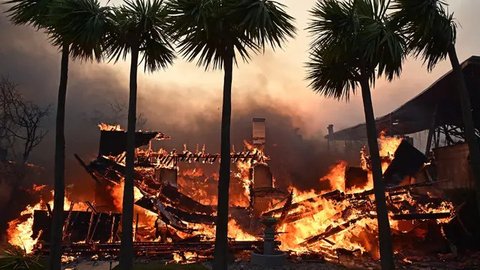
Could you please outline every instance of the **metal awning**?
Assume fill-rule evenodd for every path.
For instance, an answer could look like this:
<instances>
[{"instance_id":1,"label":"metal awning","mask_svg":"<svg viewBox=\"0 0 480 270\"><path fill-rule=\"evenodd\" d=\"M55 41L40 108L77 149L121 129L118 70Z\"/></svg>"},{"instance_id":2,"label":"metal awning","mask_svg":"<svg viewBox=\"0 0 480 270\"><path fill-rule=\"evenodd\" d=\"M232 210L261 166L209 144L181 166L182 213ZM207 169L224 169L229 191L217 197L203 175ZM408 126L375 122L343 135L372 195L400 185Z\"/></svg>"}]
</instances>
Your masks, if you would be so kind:
<instances>
[{"instance_id":1,"label":"metal awning","mask_svg":"<svg viewBox=\"0 0 480 270\"><path fill-rule=\"evenodd\" d=\"M376 123L378 131L386 131L388 135L403 135L431 129L435 114L435 126L450 125L463 127L459 95L454 87L455 81L451 70L426 89L418 95L387 115L377 118ZM473 56L462 63L462 67L472 102L473 115L476 127L480 128L480 56ZM366 130L364 123L335 132L330 139L337 140L361 140L366 138ZM326 138L330 138L327 134Z\"/></svg>"}]
</instances>

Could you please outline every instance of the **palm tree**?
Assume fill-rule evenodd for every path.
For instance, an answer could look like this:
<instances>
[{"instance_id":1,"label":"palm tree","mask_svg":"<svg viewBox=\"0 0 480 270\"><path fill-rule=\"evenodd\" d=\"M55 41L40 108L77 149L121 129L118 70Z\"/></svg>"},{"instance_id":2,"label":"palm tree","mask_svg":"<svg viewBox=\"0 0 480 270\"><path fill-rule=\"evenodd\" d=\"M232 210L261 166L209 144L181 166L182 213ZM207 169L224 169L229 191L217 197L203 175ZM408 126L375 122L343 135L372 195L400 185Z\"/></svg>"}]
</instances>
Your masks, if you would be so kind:
<instances>
[{"instance_id":1,"label":"palm tree","mask_svg":"<svg viewBox=\"0 0 480 270\"><path fill-rule=\"evenodd\" d=\"M385 186L383 182L374 113L372 104L370 88L378 77L385 75L389 81L400 74L406 45L402 35L395 29L390 16L387 14L388 4L380 0L350 0L343 2L332 0L319 1L319 0L311 11L312 19L308 28L314 39L311 45L310 59L307 65L309 79L314 90L328 97L348 100L350 95L360 86L363 101L368 141L374 185L375 201L377 213L381 262L382 269L394 269L391 234L385 198Z\"/></svg>"},{"instance_id":2,"label":"palm tree","mask_svg":"<svg viewBox=\"0 0 480 270\"><path fill-rule=\"evenodd\" d=\"M295 29L292 24L293 18L284 11L284 6L274 1L263 0L170 0L169 5L172 21L172 30L177 38L181 53L190 61L198 58L197 65L215 69L224 69L223 100L221 127L221 154L218 190L218 196L214 261L214 269L227 269L227 245L230 168L230 134L231 112L231 97L233 70L233 63L237 63L238 57L241 57L243 61L248 62L252 53L259 53L269 44L272 48L281 47L288 37L293 37Z\"/></svg>"},{"instance_id":3,"label":"palm tree","mask_svg":"<svg viewBox=\"0 0 480 270\"><path fill-rule=\"evenodd\" d=\"M121 58L125 59L129 52L131 56L127 136L126 161L126 169L122 209L122 234L120 254L120 269L129 270L133 268L133 234L132 227L133 221L134 187L134 162L137 96L137 70L139 62L143 61L145 70L154 71L160 68L165 68L173 62L174 52L170 42L170 37L166 35L167 17L167 12L161 0L134 0L125 2L124 6L114 9L111 28L107 39L108 50L113 60L117 61ZM141 53L143 58L138 60Z\"/></svg>"},{"instance_id":4,"label":"palm tree","mask_svg":"<svg viewBox=\"0 0 480 270\"><path fill-rule=\"evenodd\" d=\"M12 23L20 25L33 25L37 30L41 29L47 32L52 44L61 49L62 54L56 118L54 192L54 206L51 231L50 270L61 270L63 215L65 186L65 138L64 134L65 118L65 110L67 86L69 57L90 60L95 59L99 61L102 57L103 45L102 41L106 28L108 8L100 6L99 0L11 0L5 3L14 5L7 10Z\"/></svg>"},{"instance_id":5,"label":"palm tree","mask_svg":"<svg viewBox=\"0 0 480 270\"><path fill-rule=\"evenodd\" d=\"M480 212L480 150L474 124L470 97L467 89L463 72L457 56L455 47L456 33L456 27L453 16L446 11L444 2L439 0L395 0L393 7L394 11L393 16L408 38L408 47L413 53L415 57L421 57L427 64L427 68L430 72L439 61L449 57L453 71L455 81L456 89L460 97L460 101L465 132L465 138L469 148L470 158L470 163L476 184L477 202L478 209Z\"/></svg>"}]
</instances>

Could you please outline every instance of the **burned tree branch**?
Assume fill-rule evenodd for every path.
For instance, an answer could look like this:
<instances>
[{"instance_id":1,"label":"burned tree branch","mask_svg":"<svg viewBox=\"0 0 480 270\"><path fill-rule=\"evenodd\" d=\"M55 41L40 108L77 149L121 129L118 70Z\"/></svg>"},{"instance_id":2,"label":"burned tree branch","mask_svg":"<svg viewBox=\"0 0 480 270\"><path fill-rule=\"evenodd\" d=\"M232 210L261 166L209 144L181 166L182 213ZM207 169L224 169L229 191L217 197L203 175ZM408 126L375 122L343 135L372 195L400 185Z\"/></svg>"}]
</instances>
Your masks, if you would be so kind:
<instances>
[{"instance_id":1,"label":"burned tree branch","mask_svg":"<svg viewBox=\"0 0 480 270\"><path fill-rule=\"evenodd\" d=\"M13 83L7 78L4 77L0 79L0 104L1 115L0 119L1 125L1 129L0 140L4 141L5 140L10 141L16 138L24 141L22 159L24 163L26 163L31 152L43 139L47 135L47 130L42 129L40 126L41 121L46 117L47 117L50 111L50 106L41 107L31 102L25 100L18 90L17 85Z\"/></svg>"}]
</instances>

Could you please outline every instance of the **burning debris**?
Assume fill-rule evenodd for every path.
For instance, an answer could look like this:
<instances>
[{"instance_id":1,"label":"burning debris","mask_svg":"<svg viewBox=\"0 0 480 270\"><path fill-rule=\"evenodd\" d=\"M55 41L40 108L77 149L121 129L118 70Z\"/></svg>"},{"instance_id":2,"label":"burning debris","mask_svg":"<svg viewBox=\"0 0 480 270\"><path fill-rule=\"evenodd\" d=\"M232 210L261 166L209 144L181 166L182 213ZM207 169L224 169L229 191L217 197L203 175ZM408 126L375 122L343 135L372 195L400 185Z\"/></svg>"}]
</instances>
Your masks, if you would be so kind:
<instances>
[{"instance_id":1,"label":"burning debris","mask_svg":"<svg viewBox=\"0 0 480 270\"><path fill-rule=\"evenodd\" d=\"M275 187L275 181L268 165L269 158L264 154L265 132L261 119L254 122L254 144L245 143L244 151L232 151L231 158L237 169L232 172L231 206L229 226L230 249L240 251L262 249L263 220L276 220L274 228L278 234L273 243L292 256L320 256L325 259L338 260L345 252L358 255L367 254L376 260L379 256L376 214L374 206L373 187L368 155L362 150L360 167L354 167L342 161L331 167L330 172L318 181L328 183L330 188L326 190L300 191L293 186L288 190L281 190ZM218 163L219 155L207 153L205 147L192 152L185 147L183 151L154 150L153 142L170 138L161 132L136 132L135 201L136 218L134 224L135 251L139 254L172 257L176 261L203 260L212 255L216 209L216 175L207 176L200 166L182 170L183 165L210 164ZM391 226L394 236L394 246L397 253L404 253L406 245L415 241L417 249L424 243L434 240L448 246L448 241L443 231L444 226L457 216L452 203L425 190L431 189L441 182L423 177L427 172L426 157L405 140L381 136L379 140L385 180L387 184L386 194ZM102 124L98 158L88 163L76 156L82 167L91 175L96 185L94 203L74 203L66 201L64 232L65 252L90 254L101 253L116 253L119 248L118 234L123 191L125 132L119 126ZM51 201L42 199L37 205L27 207L19 219L10 222L9 239L10 244L24 247L29 252L35 251L48 252L48 241Z\"/></svg>"}]
</instances>

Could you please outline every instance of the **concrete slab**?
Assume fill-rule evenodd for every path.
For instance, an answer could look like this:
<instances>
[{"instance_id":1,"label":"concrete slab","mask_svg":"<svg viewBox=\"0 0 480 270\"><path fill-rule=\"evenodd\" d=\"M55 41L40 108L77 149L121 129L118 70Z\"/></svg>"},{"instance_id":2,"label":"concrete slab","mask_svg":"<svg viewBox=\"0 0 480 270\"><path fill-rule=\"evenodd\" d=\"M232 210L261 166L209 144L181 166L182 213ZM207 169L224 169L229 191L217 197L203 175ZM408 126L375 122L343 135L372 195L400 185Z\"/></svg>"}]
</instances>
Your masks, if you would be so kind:
<instances>
[{"instance_id":1,"label":"concrete slab","mask_svg":"<svg viewBox=\"0 0 480 270\"><path fill-rule=\"evenodd\" d=\"M252 253L251 258L251 263L253 264L267 267L282 266L286 264L286 254L282 253L271 255Z\"/></svg>"}]
</instances>

